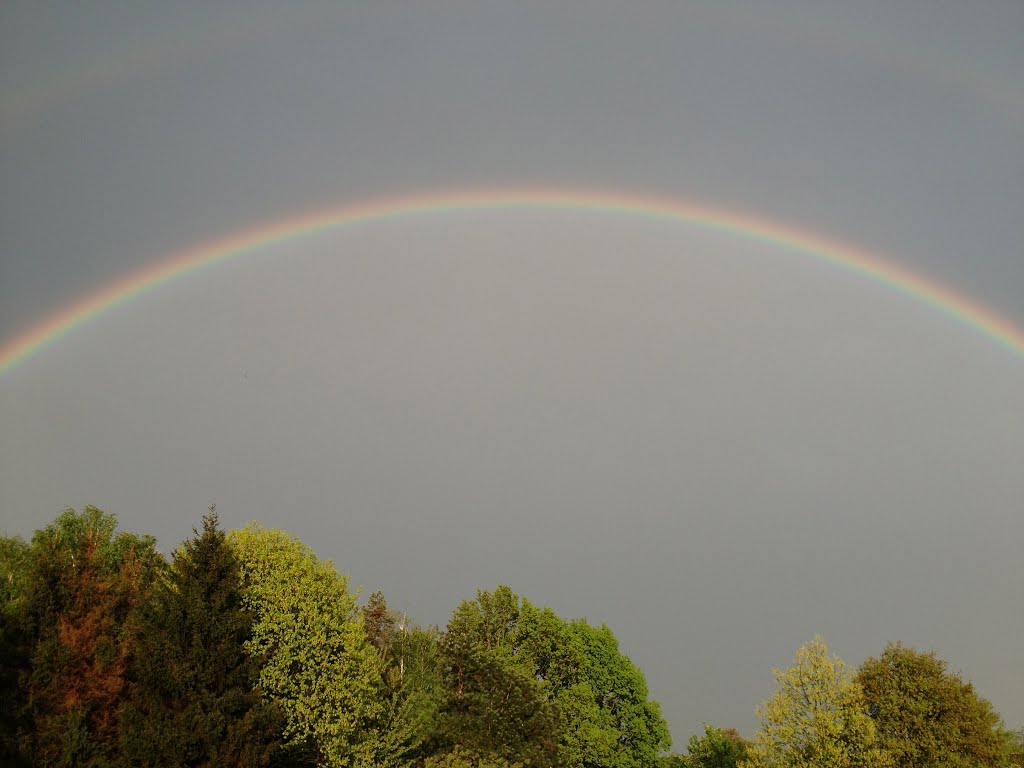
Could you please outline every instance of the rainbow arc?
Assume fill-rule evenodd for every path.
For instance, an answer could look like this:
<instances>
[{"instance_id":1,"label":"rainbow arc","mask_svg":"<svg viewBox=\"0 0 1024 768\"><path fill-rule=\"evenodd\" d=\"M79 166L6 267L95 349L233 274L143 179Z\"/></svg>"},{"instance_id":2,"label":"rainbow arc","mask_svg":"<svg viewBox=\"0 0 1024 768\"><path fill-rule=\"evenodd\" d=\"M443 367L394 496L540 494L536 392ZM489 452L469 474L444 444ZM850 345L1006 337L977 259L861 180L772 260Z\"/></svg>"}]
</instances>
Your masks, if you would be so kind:
<instances>
[{"instance_id":1,"label":"rainbow arc","mask_svg":"<svg viewBox=\"0 0 1024 768\"><path fill-rule=\"evenodd\" d=\"M365 223L415 217L429 217L465 211L563 210L622 215L687 224L789 249L871 280L955 319L1020 358L1024 358L1024 332L993 311L920 274L858 248L766 218L681 200L576 189L529 188L445 192L358 202L285 218L173 254L160 262L121 279L63 309L0 346L0 377L84 324L170 282L231 259L296 238Z\"/></svg>"}]
</instances>

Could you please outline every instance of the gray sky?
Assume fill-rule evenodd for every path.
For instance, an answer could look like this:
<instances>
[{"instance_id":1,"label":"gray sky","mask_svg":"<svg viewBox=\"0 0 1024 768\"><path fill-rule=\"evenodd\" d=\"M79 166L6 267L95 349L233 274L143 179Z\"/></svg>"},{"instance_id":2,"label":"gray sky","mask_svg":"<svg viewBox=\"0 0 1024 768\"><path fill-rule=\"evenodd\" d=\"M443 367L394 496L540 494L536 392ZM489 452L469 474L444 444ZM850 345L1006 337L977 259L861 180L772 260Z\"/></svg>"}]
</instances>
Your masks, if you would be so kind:
<instances>
[{"instance_id":1,"label":"gray sky","mask_svg":"<svg viewBox=\"0 0 1024 768\"><path fill-rule=\"evenodd\" d=\"M608 622L659 698L680 751L703 720L751 734L772 673L817 632L851 665L881 652L890 639L933 650L971 678L1014 728L1024 723L1020 549L1024 539L1024 359L923 304L790 250L677 223L554 210L467 212L380 223L289 241L165 286L82 327L0 378L0 524L26 536L65 507L93 503L117 514L125 528L155 533L166 550L188 534L212 500L230 527L251 519L292 530L368 590L379 588L421 622L443 624L457 601L502 583L566 616ZM1024 327L1024 7L1019 3L455 3L196 4L32 3L0 7L0 344L112 281L179 251L289 215L356 201L471 187L576 186L697 201L755 214L864 249L946 285Z\"/></svg>"}]
</instances>

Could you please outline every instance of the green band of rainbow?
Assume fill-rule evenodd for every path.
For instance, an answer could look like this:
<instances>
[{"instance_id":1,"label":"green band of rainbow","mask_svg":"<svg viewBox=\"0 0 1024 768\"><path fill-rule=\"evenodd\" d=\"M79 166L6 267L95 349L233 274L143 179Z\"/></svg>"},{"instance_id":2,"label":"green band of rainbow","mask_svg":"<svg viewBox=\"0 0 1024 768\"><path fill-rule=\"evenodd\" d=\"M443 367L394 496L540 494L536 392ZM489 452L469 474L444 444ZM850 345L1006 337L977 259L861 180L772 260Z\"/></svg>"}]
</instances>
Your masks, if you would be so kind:
<instances>
[{"instance_id":1,"label":"green band of rainbow","mask_svg":"<svg viewBox=\"0 0 1024 768\"><path fill-rule=\"evenodd\" d=\"M229 259L297 237L361 223L464 211L555 210L592 212L634 216L685 223L791 249L879 283L914 300L930 306L995 342L1016 356L1024 359L1024 331L982 306L922 276L855 248L767 219L698 204L663 198L627 195L590 190L526 188L435 193L351 204L287 218L175 254L159 263L120 280L66 308L0 347L0 376L85 323L168 282Z\"/></svg>"}]
</instances>

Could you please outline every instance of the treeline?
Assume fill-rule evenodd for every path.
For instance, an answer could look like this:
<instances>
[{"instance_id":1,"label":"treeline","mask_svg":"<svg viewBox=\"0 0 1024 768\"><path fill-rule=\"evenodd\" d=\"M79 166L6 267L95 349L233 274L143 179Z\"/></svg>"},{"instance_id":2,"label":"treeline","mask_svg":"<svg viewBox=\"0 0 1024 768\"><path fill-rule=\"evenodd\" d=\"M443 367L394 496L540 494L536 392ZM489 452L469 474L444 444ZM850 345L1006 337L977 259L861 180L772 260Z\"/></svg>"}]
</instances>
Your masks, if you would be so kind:
<instances>
[{"instance_id":1,"label":"treeline","mask_svg":"<svg viewBox=\"0 0 1024 768\"><path fill-rule=\"evenodd\" d=\"M895 645L851 673L817 639L799 651L793 669L777 673L778 690L759 712L763 726L752 740L712 726L690 740L686 754L666 754L671 740L657 703L650 700L644 676L619 649L611 629L564 619L501 586L460 603L444 629L417 626L392 610L378 591L360 607L345 577L292 535L255 525L225 533L213 509L168 561L150 536L119 532L114 516L89 506L80 513L68 510L26 543L19 538L0 538L0 764L31 766L374 766L385 768L711 768L797 766L1007 766L1017 737L1005 730L993 708L934 655Z\"/></svg>"},{"instance_id":2,"label":"treeline","mask_svg":"<svg viewBox=\"0 0 1024 768\"><path fill-rule=\"evenodd\" d=\"M360 608L344 576L291 535L254 525L228 533L221 529L214 509L168 561L157 551L154 537L118 532L115 517L91 506L80 513L68 510L26 543L14 537L2 540L2 674L0 696L3 764L46 766L398 766L437 768L480 766L652 766L671 742L657 703L649 700L645 678L620 650L610 629L563 619L502 587L459 604L445 630L415 626L391 610L379 592Z\"/></svg>"},{"instance_id":3,"label":"treeline","mask_svg":"<svg viewBox=\"0 0 1024 768\"><path fill-rule=\"evenodd\" d=\"M1024 729L1008 732L993 707L932 652L923 652L890 643L879 658L868 658L857 670L850 670L838 657L830 656L823 640L819 636L798 650L792 668L774 671L777 685L774 695L756 710L762 725L752 740L743 739L734 729L720 729L707 724L704 735L690 738L687 754L661 757L662 768L974 768L1024 766Z\"/></svg>"}]
</instances>

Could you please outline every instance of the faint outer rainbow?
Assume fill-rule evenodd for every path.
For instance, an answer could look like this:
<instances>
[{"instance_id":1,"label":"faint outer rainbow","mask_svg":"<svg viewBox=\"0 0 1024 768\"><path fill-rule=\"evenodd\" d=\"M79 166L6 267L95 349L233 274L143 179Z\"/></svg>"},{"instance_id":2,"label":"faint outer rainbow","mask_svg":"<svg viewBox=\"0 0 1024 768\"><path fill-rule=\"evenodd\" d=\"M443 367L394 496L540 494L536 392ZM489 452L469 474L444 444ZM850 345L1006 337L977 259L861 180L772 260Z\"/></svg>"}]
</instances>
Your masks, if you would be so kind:
<instances>
[{"instance_id":1,"label":"faint outer rainbow","mask_svg":"<svg viewBox=\"0 0 1024 768\"><path fill-rule=\"evenodd\" d=\"M457 191L359 202L282 219L177 253L159 263L124 278L62 310L0 347L0 376L81 325L168 282L235 257L297 237L367 222L468 211L563 210L622 215L683 223L793 250L879 283L914 300L930 306L980 333L1020 358L1024 358L1024 332L990 310L922 276L859 249L775 221L748 214L677 200L582 189L526 188Z\"/></svg>"}]
</instances>

